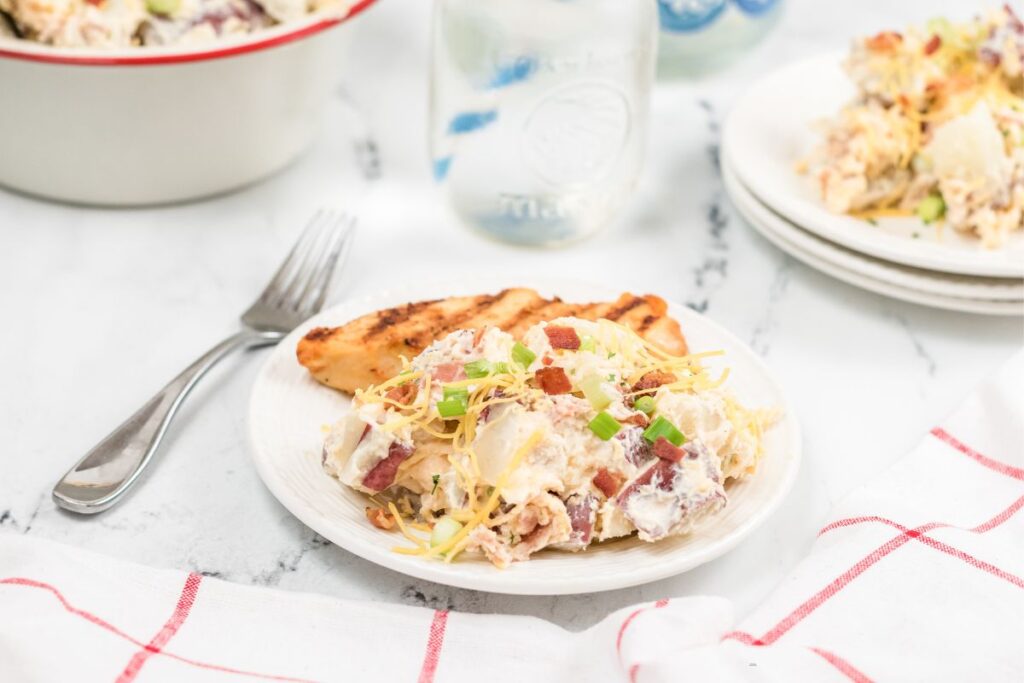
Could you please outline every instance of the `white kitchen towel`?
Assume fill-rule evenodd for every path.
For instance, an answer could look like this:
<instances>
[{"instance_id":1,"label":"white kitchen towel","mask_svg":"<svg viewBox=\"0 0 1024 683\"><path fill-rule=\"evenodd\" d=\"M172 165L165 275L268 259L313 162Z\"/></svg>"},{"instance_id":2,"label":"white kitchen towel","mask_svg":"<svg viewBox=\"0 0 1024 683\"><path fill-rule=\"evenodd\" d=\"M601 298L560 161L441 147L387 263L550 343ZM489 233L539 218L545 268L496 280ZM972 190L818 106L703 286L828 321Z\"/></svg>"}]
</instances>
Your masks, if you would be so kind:
<instances>
[{"instance_id":1,"label":"white kitchen towel","mask_svg":"<svg viewBox=\"0 0 1024 683\"><path fill-rule=\"evenodd\" d=\"M1020 681L1024 676L1024 379L1024 351L1010 361L906 457L872 483L851 495L822 529L811 553L754 613L737 624L728 600L709 597L671 598L618 611L584 633L572 633L535 618L465 614L334 599L231 584L211 578L129 564L65 546L10 534L0 535L0 681L406 681L420 683L459 681L891 681ZM871 448L868 434L850 435Z\"/></svg>"}]
</instances>

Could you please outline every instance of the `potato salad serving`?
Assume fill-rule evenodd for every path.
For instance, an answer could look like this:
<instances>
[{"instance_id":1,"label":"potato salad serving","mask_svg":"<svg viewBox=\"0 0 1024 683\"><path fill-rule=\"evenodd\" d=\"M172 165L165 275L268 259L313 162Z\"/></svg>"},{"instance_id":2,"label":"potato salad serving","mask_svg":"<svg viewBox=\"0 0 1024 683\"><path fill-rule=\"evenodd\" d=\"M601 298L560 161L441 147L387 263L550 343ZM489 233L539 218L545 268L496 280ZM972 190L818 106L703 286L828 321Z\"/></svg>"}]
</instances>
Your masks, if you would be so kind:
<instances>
[{"instance_id":1,"label":"potato salad serving","mask_svg":"<svg viewBox=\"0 0 1024 683\"><path fill-rule=\"evenodd\" d=\"M824 140L810 158L799 165L811 173L827 207L836 213L849 213L871 220L883 216L916 215L926 223L945 224L958 231L979 238L981 244L991 248L1003 245L1009 234L1024 227L1024 22L1006 5L969 22L956 23L940 18L901 33L888 31L855 41L844 68L858 90L857 98L823 126Z\"/></svg>"},{"instance_id":2,"label":"potato salad serving","mask_svg":"<svg viewBox=\"0 0 1024 683\"><path fill-rule=\"evenodd\" d=\"M755 474L762 451L762 435L772 418L770 412L741 406L724 386L728 371L713 375L702 363L709 354L670 355L617 322L566 317L533 325L518 339L496 327L456 330L437 340L412 359L396 377L356 392L349 412L330 429L322 450L325 472L368 496L367 523L402 535L394 551L451 562L464 553L481 554L500 568L545 549L583 551L593 543L633 535L648 543L690 532L696 523L728 505L728 483Z\"/></svg>"},{"instance_id":3,"label":"potato salad serving","mask_svg":"<svg viewBox=\"0 0 1024 683\"><path fill-rule=\"evenodd\" d=\"M0 0L0 26L11 26L11 37L62 47L120 48L137 46L174 45L186 46L207 43L223 37L244 35L285 22L295 21L313 12L330 7L343 13L355 0ZM0 30L0 40L6 34Z\"/></svg>"}]
</instances>

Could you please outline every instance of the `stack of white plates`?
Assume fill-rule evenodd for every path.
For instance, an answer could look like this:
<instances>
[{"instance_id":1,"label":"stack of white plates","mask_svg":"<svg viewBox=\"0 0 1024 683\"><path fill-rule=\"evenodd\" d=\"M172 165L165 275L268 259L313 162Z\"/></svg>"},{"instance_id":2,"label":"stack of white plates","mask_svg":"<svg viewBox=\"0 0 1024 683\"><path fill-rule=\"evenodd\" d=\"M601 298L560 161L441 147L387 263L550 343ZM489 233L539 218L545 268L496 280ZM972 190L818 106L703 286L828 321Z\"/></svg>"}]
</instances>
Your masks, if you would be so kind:
<instances>
[{"instance_id":1,"label":"stack of white plates","mask_svg":"<svg viewBox=\"0 0 1024 683\"><path fill-rule=\"evenodd\" d=\"M791 65L763 79L742 97L729 116L723 135L722 168L726 188L741 215L769 241L802 262L847 283L894 298L939 308L993 315L1024 315L1024 233L1016 232L1002 248L985 250L978 240L937 224L930 226L915 218L883 218L872 222L827 211L811 179L796 172L797 162L806 156L818 140L814 123L837 113L856 93L840 67L841 55L829 55Z\"/></svg>"}]
</instances>

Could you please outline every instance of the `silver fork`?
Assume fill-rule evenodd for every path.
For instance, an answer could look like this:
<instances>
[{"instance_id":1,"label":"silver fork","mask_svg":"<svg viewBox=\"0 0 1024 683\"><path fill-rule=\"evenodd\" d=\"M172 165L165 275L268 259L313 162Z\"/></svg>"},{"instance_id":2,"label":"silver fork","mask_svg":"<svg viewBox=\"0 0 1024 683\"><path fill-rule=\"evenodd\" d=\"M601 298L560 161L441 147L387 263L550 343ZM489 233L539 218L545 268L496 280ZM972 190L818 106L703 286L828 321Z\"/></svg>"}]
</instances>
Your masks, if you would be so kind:
<instances>
[{"instance_id":1,"label":"silver fork","mask_svg":"<svg viewBox=\"0 0 1024 683\"><path fill-rule=\"evenodd\" d=\"M355 220L346 213L321 210L312 219L262 294L241 317L242 329L214 347L187 368L123 423L85 455L54 487L52 494L57 505L76 513L93 514L105 510L116 504L138 479L155 454L174 416L193 387L215 364L233 351L276 344L303 321L320 310L326 298L332 276L347 251Z\"/></svg>"}]
</instances>

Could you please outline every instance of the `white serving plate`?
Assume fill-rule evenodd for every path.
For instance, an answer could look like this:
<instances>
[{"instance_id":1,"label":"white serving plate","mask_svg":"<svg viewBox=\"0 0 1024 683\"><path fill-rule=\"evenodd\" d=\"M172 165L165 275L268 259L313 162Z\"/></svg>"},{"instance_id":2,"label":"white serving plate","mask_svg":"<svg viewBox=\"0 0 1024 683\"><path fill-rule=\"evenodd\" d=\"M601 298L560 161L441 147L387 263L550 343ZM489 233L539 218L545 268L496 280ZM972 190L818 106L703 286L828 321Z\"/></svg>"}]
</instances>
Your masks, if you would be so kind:
<instances>
[{"instance_id":1,"label":"white serving plate","mask_svg":"<svg viewBox=\"0 0 1024 683\"><path fill-rule=\"evenodd\" d=\"M496 291L509 286L531 286L545 295L580 301L614 300L620 291L568 282L467 278L455 284L439 284L385 292L359 301L347 302L318 315L292 333L274 351L257 378L250 400L250 431L254 461L260 476L276 498L302 522L335 544L374 563L414 577L453 586L508 594L570 594L609 590L648 582L683 572L725 553L762 524L788 494L797 473L801 450L801 438L797 420L780 387L759 358L745 344L711 320L679 304L669 303L669 313L679 321L693 351L724 349L727 356L711 366L732 368L728 384L741 400L753 405L778 406L784 413L780 421L767 435L765 456L757 476L728 488L730 503L720 514L706 520L691 534L650 545L633 538L598 545L582 553L546 551L501 571L482 558L465 555L452 564L394 553L391 548L405 541L399 534L374 529L365 519L366 497L325 474L320 465L323 427L336 421L350 405L347 396L317 384L295 360L295 346L310 327L341 324L361 314L411 301Z\"/></svg>"},{"instance_id":2,"label":"white serving plate","mask_svg":"<svg viewBox=\"0 0 1024 683\"><path fill-rule=\"evenodd\" d=\"M995 250L983 249L977 239L962 235L947 227L941 231L914 218L880 218L876 225L849 216L835 214L827 210L811 180L795 171L796 162L807 155L819 139L813 127L816 122L835 115L856 93L840 66L843 54L828 54L787 66L760 80L738 101L728 117L723 134L723 157L730 163L741 182L758 200L800 227L854 250L897 263L940 271L990 277L1024 277L1024 233L1014 233L1003 248Z\"/></svg>"},{"instance_id":3,"label":"white serving plate","mask_svg":"<svg viewBox=\"0 0 1024 683\"><path fill-rule=\"evenodd\" d=\"M760 234L777 247L805 264L851 285L896 299L940 309L988 315L1024 316L1024 286L1018 283L973 282L967 277L924 271L881 261L824 240L793 225L764 205L745 188L729 165L725 163L722 170L727 192L742 217ZM966 293L979 293L980 298L973 298Z\"/></svg>"}]
</instances>

